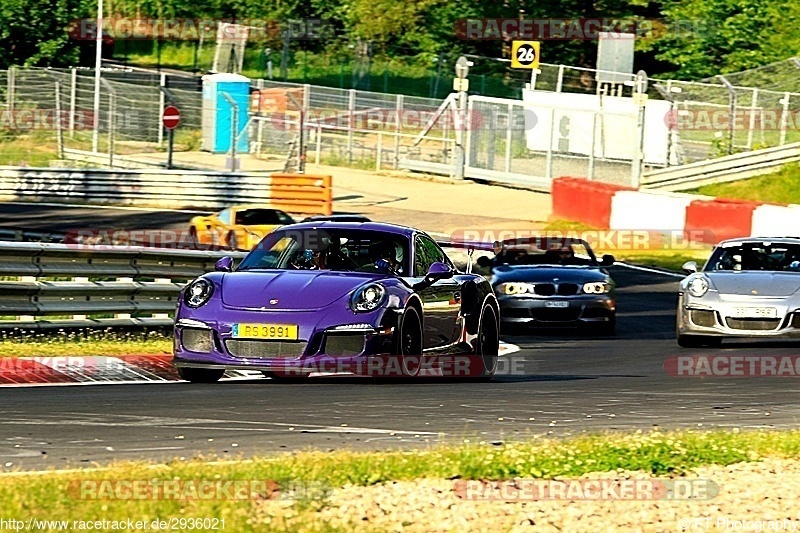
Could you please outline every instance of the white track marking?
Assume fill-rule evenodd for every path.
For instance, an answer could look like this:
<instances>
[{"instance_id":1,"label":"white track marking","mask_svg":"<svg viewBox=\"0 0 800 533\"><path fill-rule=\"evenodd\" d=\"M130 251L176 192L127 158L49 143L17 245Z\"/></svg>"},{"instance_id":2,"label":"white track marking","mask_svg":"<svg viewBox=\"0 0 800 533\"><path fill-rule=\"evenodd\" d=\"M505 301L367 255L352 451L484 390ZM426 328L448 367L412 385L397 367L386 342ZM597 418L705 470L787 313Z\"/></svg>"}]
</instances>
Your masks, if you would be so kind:
<instances>
[{"instance_id":1,"label":"white track marking","mask_svg":"<svg viewBox=\"0 0 800 533\"><path fill-rule=\"evenodd\" d=\"M682 278L686 277L685 275L676 273L668 272L651 268L638 266L625 263L621 262L615 262L614 265L616 266L620 266L636 270L667 276L678 278Z\"/></svg>"}]
</instances>

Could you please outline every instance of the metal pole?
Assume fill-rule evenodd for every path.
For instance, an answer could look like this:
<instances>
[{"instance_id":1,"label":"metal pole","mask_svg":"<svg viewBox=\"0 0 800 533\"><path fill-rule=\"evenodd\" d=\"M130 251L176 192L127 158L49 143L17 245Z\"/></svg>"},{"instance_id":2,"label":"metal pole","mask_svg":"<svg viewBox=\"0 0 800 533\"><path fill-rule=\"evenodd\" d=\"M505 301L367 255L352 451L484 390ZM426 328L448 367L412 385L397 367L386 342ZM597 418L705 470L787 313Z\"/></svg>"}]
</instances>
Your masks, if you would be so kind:
<instances>
[{"instance_id":1,"label":"metal pole","mask_svg":"<svg viewBox=\"0 0 800 533\"><path fill-rule=\"evenodd\" d=\"M393 169L395 170L399 169L400 134L402 133L402 122L404 99L404 95L397 95L396 100L396 122L395 129L394 152L394 156Z\"/></svg>"},{"instance_id":2,"label":"metal pole","mask_svg":"<svg viewBox=\"0 0 800 533\"><path fill-rule=\"evenodd\" d=\"M464 179L465 171L465 148L464 144L465 134L465 130L468 126L468 115L466 114L467 104L467 93L459 90L457 98L457 115L465 118L461 122L460 127L456 128L456 143L455 150L456 154L455 167L455 173L454 177L457 179Z\"/></svg>"},{"instance_id":3,"label":"metal pole","mask_svg":"<svg viewBox=\"0 0 800 533\"><path fill-rule=\"evenodd\" d=\"M752 145L755 126L755 115L756 109L758 102L758 88L753 88L750 113L746 148L749 150L752 149Z\"/></svg>"},{"instance_id":4,"label":"metal pole","mask_svg":"<svg viewBox=\"0 0 800 533\"><path fill-rule=\"evenodd\" d=\"M786 92L783 99L781 100L782 106L782 111L780 121L780 138L779 145L782 146L785 144L787 128L787 122L789 110L790 98L790 93Z\"/></svg>"},{"instance_id":5,"label":"metal pole","mask_svg":"<svg viewBox=\"0 0 800 533\"><path fill-rule=\"evenodd\" d=\"M298 159L298 174L304 174L305 170L306 155L305 136L305 109L301 108L299 116L299 136Z\"/></svg>"},{"instance_id":6,"label":"metal pole","mask_svg":"<svg viewBox=\"0 0 800 533\"><path fill-rule=\"evenodd\" d=\"M559 67L558 72L558 76L556 88L556 92L558 92L558 93L562 92L563 85L564 69L565 68L563 64L562 63Z\"/></svg>"},{"instance_id":7,"label":"metal pole","mask_svg":"<svg viewBox=\"0 0 800 533\"><path fill-rule=\"evenodd\" d=\"M7 74L7 84L8 88L7 97L7 108L9 112L13 113L14 109L15 95L15 71L16 69L13 65L9 67Z\"/></svg>"},{"instance_id":8,"label":"metal pole","mask_svg":"<svg viewBox=\"0 0 800 533\"><path fill-rule=\"evenodd\" d=\"M71 68L70 93L69 127L70 138L74 137L75 122L76 104L77 76L77 69L74 67Z\"/></svg>"},{"instance_id":9,"label":"metal pole","mask_svg":"<svg viewBox=\"0 0 800 533\"><path fill-rule=\"evenodd\" d=\"M718 75L718 77L726 87L729 92L729 99L730 103L729 116L728 153L729 155L733 153L734 145L734 131L737 97L735 89L731 83L722 75Z\"/></svg>"},{"instance_id":10,"label":"metal pole","mask_svg":"<svg viewBox=\"0 0 800 533\"><path fill-rule=\"evenodd\" d=\"M317 127L316 141L315 158L315 164L318 165L320 164L321 150L321 145L322 129L321 124L318 124Z\"/></svg>"},{"instance_id":11,"label":"metal pole","mask_svg":"<svg viewBox=\"0 0 800 533\"><path fill-rule=\"evenodd\" d=\"M159 107L158 116L160 121L164 113L165 105L165 94L163 90L161 90L159 96ZM161 146L163 145L163 131L164 129L163 126L158 128L158 145ZM166 88L166 74L162 73L160 76L160 88Z\"/></svg>"},{"instance_id":12,"label":"metal pole","mask_svg":"<svg viewBox=\"0 0 800 533\"><path fill-rule=\"evenodd\" d=\"M173 164L174 128L168 129L168 153L167 164L166 169L172 169Z\"/></svg>"},{"instance_id":13,"label":"metal pole","mask_svg":"<svg viewBox=\"0 0 800 533\"><path fill-rule=\"evenodd\" d=\"M513 108L512 104L508 104L507 109L507 125L506 136L505 159L505 172L510 174L511 170L511 152L512 136Z\"/></svg>"},{"instance_id":14,"label":"metal pole","mask_svg":"<svg viewBox=\"0 0 800 533\"><path fill-rule=\"evenodd\" d=\"M98 0L97 14L96 43L95 72L94 83L93 124L93 135L92 148L93 152L99 152L99 124L100 102L100 87L102 60L103 11L103 0Z\"/></svg>"},{"instance_id":15,"label":"metal pole","mask_svg":"<svg viewBox=\"0 0 800 533\"><path fill-rule=\"evenodd\" d=\"M549 139L546 156L546 179L552 179L552 160L553 152L552 148L554 131L555 131L555 107L551 107L550 128Z\"/></svg>"},{"instance_id":16,"label":"metal pole","mask_svg":"<svg viewBox=\"0 0 800 533\"><path fill-rule=\"evenodd\" d=\"M220 95L232 106L231 119L231 136L230 159L228 163L229 170L233 172L237 170L236 151L237 130L238 124L238 116L239 108L237 103L227 92L220 92Z\"/></svg>"},{"instance_id":17,"label":"metal pole","mask_svg":"<svg viewBox=\"0 0 800 533\"><path fill-rule=\"evenodd\" d=\"M115 109L115 95L113 91L109 93L109 127L108 138L109 148L108 146L109 154L109 167L113 169L114 147L114 137L116 124Z\"/></svg>"},{"instance_id":18,"label":"metal pole","mask_svg":"<svg viewBox=\"0 0 800 533\"><path fill-rule=\"evenodd\" d=\"M354 134L353 127L355 108L355 104L356 94L355 89L349 89L348 114L348 160L351 164L353 160L353 154Z\"/></svg>"},{"instance_id":19,"label":"metal pole","mask_svg":"<svg viewBox=\"0 0 800 533\"><path fill-rule=\"evenodd\" d=\"M59 81L55 81L55 121L57 137L57 151L59 159L63 159L64 154L63 147L62 113L61 104L61 85Z\"/></svg>"}]
</instances>

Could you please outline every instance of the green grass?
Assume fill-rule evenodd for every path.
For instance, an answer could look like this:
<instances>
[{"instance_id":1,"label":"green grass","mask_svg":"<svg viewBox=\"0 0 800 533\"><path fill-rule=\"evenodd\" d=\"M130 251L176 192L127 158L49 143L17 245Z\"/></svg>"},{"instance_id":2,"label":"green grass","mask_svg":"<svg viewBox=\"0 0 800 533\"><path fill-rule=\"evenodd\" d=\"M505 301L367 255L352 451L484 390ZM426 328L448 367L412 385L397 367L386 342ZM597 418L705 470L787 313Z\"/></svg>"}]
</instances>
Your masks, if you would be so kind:
<instances>
[{"instance_id":1,"label":"green grass","mask_svg":"<svg viewBox=\"0 0 800 533\"><path fill-rule=\"evenodd\" d=\"M129 518L137 520L214 517L225 520L225 529L232 531L263 531L265 515L297 530L330 530L331 526L316 514L327 506L329 490L350 485L365 487L390 481L410 481L424 478L502 480L516 477L549 479L601 472L632 471L664 478L690 475L694 468L707 465L724 465L770 458L797 458L800 454L800 431L770 432L740 432L735 429L730 432L657 432L595 435L563 440L537 439L493 445L476 439L459 445L443 445L415 451L369 452L338 451L331 453L313 451L257 457L253 459L208 463L201 459L175 460L169 463L120 462L99 470L62 473L51 472L20 476L13 473L0 475L0 507L17 519L90 520ZM275 482L279 488L310 486L315 492L306 499L287 500L272 508L265 508L256 495L242 500L224 499L131 499L121 492L119 497L92 499L81 497L77 487L91 487L106 481L138 481L147 483L171 481L198 482L205 480Z\"/></svg>"},{"instance_id":2,"label":"green grass","mask_svg":"<svg viewBox=\"0 0 800 533\"><path fill-rule=\"evenodd\" d=\"M94 330L82 330L28 333L11 332L5 331L0 334L0 357L69 356L99 356L136 355L163 355L172 353L172 332L154 330L142 331Z\"/></svg>"},{"instance_id":3,"label":"green grass","mask_svg":"<svg viewBox=\"0 0 800 533\"><path fill-rule=\"evenodd\" d=\"M786 166L774 173L749 179L700 187L686 192L727 198L779 203L800 203L800 165L794 163Z\"/></svg>"}]
</instances>

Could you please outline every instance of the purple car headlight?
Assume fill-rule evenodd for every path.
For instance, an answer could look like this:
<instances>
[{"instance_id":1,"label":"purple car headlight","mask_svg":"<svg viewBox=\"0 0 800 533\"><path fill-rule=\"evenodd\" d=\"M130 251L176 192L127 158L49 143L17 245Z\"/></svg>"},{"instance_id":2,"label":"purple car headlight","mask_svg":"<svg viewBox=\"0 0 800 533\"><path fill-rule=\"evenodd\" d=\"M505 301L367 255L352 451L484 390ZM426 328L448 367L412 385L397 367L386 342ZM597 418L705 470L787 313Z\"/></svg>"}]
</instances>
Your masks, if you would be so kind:
<instances>
[{"instance_id":1,"label":"purple car headlight","mask_svg":"<svg viewBox=\"0 0 800 533\"><path fill-rule=\"evenodd\" d=\"M385 300L386 296L386 290L382 285L375 283L371 283L360 288L353 293L350 303L352 310L356 312L368 312L373 311L379 307Z\"/></svg>"},{"instance_id":2,"label":"purple car headlight","mask_svg":"<svg viewBox=\"0 0 800 533\"><path fill-rule=\"evenodd\" d=\"M184 294L184 301L186 305L192 308L196 308L200 307L209 301L213 293L213 285L209 280L202 278L198 278L187 287Z\"/></svg>"}]
</instances>

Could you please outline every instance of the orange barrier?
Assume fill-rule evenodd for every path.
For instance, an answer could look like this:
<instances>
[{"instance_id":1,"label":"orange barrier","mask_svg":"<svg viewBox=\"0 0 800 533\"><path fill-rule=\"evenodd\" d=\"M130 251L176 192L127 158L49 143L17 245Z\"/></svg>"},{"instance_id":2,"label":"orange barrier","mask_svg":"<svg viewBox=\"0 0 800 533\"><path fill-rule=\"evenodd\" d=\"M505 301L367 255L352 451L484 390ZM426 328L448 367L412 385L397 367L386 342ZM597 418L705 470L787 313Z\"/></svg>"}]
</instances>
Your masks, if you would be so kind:
<instances>
[{"instance_id":1,"label":"orange barrier","mask_svg":"<svg viewBox=\"0 0 800 533\"><path fill-rule=\"evenodd\" d=\"M332 201L333 197L332 182L332 175L322 175L271 173L270 178L270 195L269 203L282 210L294 213L308 214L329 215L333 214Z\"/></svg>"},{"instance_id":2,"label":"orange barrier","mask_svg":"<svg viewBox=\"0 0 800 533\"><path fill-rule=\"evenodd\" d=\"M553 179L551 192L553 218L562 219L582 222L600 228L610 228L612 201L613 196L619 191L636 189L629 187L592 181L584 178L566 176Z\"/></svg>"},{"instance_id":3,"label":"orange barrier","mask_svg":"<svg viewBox=\"0 0 800 533\"><path fill-rule=\"evenodd\" d=\"M753 212L762 203L758 202L730 199L716 199L712 200L696 200L691 202L686 210L686 217L685 230L695 235L704 235L703 242L714 244L722 240L739 237L746 237L751 235Z\"/></svg>"}]
</instances>

